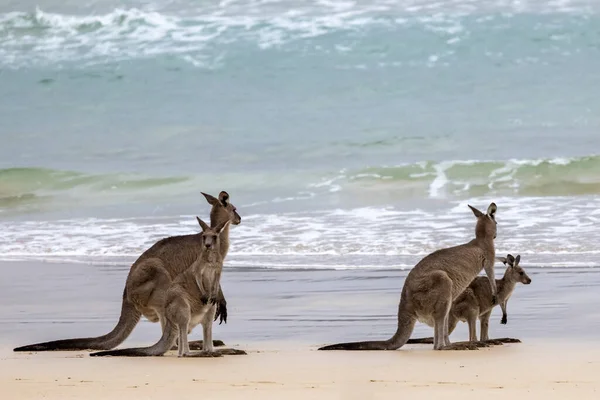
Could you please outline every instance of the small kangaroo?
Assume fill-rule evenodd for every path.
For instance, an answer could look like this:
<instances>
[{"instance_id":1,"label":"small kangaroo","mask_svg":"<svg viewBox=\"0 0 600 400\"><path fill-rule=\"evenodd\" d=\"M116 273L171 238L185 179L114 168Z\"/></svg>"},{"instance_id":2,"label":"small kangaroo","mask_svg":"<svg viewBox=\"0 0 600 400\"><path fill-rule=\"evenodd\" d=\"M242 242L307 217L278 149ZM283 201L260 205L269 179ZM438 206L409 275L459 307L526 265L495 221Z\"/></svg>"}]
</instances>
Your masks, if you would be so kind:
<instances>
[{"instance_id":1,"label":"small kangaroo","mask_svg":"<svg viewBox=\"0 0 600 400\"><path fill-rule=\"evenodd\" d=\"M180 356L191 356L187 338L191 330L200 323L203 327L203 351L192 355L199 357L216 357L225 354L247 354L243 351L232 349L213 350L212 327L216 306L220 278L223 265L223 258L219 250L219 235L231 221L221 222L216 228L211 228L197 217L198 222L202 228L202 239L200 255L194 263L185 271L174 279L163 296L156 296L148 303L147 307L164 310L159 312L163 333L161 339L151 347L103 351L89 354L93 356L161 356L173 347L179 335L178 351Z\"/></svg>"},{"instance_id":2,"label":"small kangaroo","mask_svg":"<svg viewBox=\"0 0 600 400\"><path fill-rule=\"evenodd\" d=\"M459 320L469 324L469 341L477 342L476 321L480 318L480 341L495 344L500 344L510 342L521 342L517 339L507 338L489 340L488 332L490 315L494 307L491 303L492 293L486 277L478 276L469 286L454 302L449 317L449 335L453 332ZM509 253L506 258L500 257L496 258L508 266L502 279L497 279L497 297L503 313L501 324L507 324L507 303L517 283L528 285L533 281L519 265L520 255L514 257ZM410 339L407 343L433 343L433 337L427 338Z\"/></svg>"},{"instance_id":3,"label":"small kangaroo","mask_svg":"<svg viewBox=\"0 0 600 400\"><path fill-rule=\"evenodd\" d=\"M96 337L58 340L17 347L15 351L87 350L108 350L120 345L131 333L143 314L150 322L158 322L160 318L154 309L146 307L148 301L155 290L161 286L165 292L173 279L186 270L200 256L201 250L202 233L174 236L161 239L148 249L133 263L127 278L123 296L121 313L118 323L112 331L102 336ZM230 197L227 192L221 191L218 199L211 195L202 193L212 207L210 213L211 226L216 226L225 221L230 221L234 225L238 225L242 221L234 205L230 203ZM227 316L226 301L219 286L217 313L214 318L220 317L220 322L226 322ZM229 225L227 225L220 235L220 253L224 259L229 249ZM196 349L204 348L202 341L189 342L190 347ZM220 341L215 341L214 346L221 346L225 344ZM165 269L168 275L156 272Z\"/></svg>"},{"instance_id":4,"label":"small kangaroo","mask_svg":"<svg viewBox=\"0 0 600 400\"><path fill-rule=\"evenodd\" d=\"M467 243L452 247L438 250L424 257L408 274L403 285L398 311L398 325L396 333L389 340L342 343L319 348L319 350L395 350L403 346L409 339L417 320L434 327L434 350L457 350L478 349L475 345L467 342L450 344L448 331L450 310L453 301L460 295L479 273L484 268L492 290L492 299L490 303L495 304L497 291L493 268L495 255L494 239L496 238L497 226L495 218L497 207L495 203L490 203L486 214L469 205L477 220L475 230L475 238Z\"/></svg>"}]
</instances>

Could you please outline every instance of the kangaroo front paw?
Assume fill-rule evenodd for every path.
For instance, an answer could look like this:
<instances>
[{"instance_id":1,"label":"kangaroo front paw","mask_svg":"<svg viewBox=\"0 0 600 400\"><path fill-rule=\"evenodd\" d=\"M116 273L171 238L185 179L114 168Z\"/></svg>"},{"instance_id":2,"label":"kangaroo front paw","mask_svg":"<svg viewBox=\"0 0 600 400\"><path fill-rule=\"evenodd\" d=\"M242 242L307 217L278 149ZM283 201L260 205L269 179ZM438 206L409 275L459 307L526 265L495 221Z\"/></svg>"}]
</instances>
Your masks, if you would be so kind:
<instances>
[{"instance_id":1,"label":"kangaroo front paw","mask_svg":"<svg viewBox=\"0 0 600 400\"><path fill-rule=\"evenodd\" d=\"M214 322L218 319L220 319L219 325L223 323L223 322L227 323L227 303L224 301L222 301L217 304L217 309L215 315Z\"/></svg>"},{"instance_id":2,"label":"kangaroo front paw","mask_svg":"<svg viewBox=\"0 0 600 400\"><path fill-rule=\"evenodd\" d=\"M507 324L507 316L505 315L503 315L501 320L501 324Z\"/></svg>"},{"instance_id":3,"label":"kangaroo front paw","mask_svg":"<svg viewBox=\"0 0 600 400\"><path fill-rule=\"evenodd\" d=\"M209 300L210 304L215 305L219 304L218 303L217 298L215 297L210 297Z\"/></svg>"},{"instance_id":4,"label":"kangaroo front paw","mask_svg":"<svg viewBox=\"0 0 600 400\"><path fill-rule=\"evenodd\" d=\"M207 296L201 296L200 300L202 304L206 305L207 303L208 305L209 297Z\"/></svg>"}]
</instances>

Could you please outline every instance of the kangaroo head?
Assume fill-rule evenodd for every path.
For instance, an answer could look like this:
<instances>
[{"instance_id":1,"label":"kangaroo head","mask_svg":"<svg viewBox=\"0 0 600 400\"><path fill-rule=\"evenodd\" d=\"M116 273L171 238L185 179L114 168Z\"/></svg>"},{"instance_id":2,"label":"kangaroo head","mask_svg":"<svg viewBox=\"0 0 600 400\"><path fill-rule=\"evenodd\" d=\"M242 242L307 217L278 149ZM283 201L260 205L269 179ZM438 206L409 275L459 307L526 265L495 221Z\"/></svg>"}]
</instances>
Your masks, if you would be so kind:
<instances>
[{"instance_id":1,"label":"kangaroo head","mask_svg":"<svg viewBox=\"0 0 600 400\"><path fill-rule=\"evenodd\" d=\"M509 266L506 271L505 276L509 280L517 283L519 282L527 285L531 283L532 281L521 266L518 265L520 261L520 254L515 257L508 253L507 257L498 257L497 259L507 265Z\"/></svg>"},{"instance_id":2,"label":"kangaroo head","mask_svg":"<svg viewBox=\"0 0 600 400\"><path fill-rule=\"evenodd\" d=\"M230 224L230 220L223 221L215 227L210 227L203 221L198 217L196 217L198 222L202 229L202 245L206 250L210 251L214 251L218 250L220 241L219 236L222 231Z\"/></svg>"},{"instance_id":3,"label":"kangaroo head","mask_svg":"<svg viewBox=\"0 0 600 400\"><path fill-rule=\"evenodd\" d=\"M495 218L497 208L496 204L492 202L488 207L487 211L485 214L470 205L468 205L473 212L477 220L475 232L477 238L491 238L496 239L497 225Z\"/></svg>"},{"instance_id":4,"label":"kangaroo head","mask_svg":"<svg viewBox=\"0 0 600 400\"><path fill-rule=\"evenodd\" d=\"M236 207L230 203L230 197L228 193L224 191L220 191L218 199L209 194L202 192L207 201L212 207L210 214L211 225L215 226L224 221L230 221L234 225L240 224L241 218L237 211Z\"/></svg>"}]
</instances>

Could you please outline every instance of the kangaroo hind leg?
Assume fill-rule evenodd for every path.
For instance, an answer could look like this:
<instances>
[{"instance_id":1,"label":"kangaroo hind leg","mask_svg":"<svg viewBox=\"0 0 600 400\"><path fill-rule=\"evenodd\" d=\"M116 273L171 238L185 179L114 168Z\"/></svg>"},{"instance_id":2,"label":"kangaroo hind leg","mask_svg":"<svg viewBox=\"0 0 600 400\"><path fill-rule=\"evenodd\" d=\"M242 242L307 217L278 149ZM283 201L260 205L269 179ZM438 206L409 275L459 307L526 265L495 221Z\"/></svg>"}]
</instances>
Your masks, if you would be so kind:
<instances>
[{"instance_id":1,"label":"kangaroo hind leg","mask_svg":"<svg viewBox=\"0 0 600 400\"><path fill-rule=\"evenodd\" d=\"M445 349L451 346L449 341L448 332L448 327L449 323L448 319L452 303L452 281L448 275L443 271L439 271L431 274L427 277L431 288L425 295L427 297L418 302L424 305L429 306L427 311L431 312L434 324L434 350L440 350Z\"/></svg>"},{"instance_id":2,"label":"kangaroo hind leg","mask_svg":"<svg viewBox=\"0 0 600 400\"><path fill-rule=\"evenodd\" d=\"M215 310L216 312L216 307L212 305L202 318L201 323L203 330L203 347L201 351L192 353L189 354L189 357L201 357L205 358L212 357L219 357L223 355L214 350L212 338L212 326Z\"/></svg>"},{"instance_id":3,"label":"kangaroo hind leg","mask_svg":"<svg viewBox=\"0 0 600 400\"><path fill-rule=\"evenodd\" d=\"M453 283L449 276L445 273L441 271L431 277L433 290L430 291L430 296L435 296L433 311L434 323L434 350L476 350L478 347L473 345L468 342L461 342L451 343L449 339L450 319L450 312L452 304L452 289Z\"/></svg>"}]
</instances>

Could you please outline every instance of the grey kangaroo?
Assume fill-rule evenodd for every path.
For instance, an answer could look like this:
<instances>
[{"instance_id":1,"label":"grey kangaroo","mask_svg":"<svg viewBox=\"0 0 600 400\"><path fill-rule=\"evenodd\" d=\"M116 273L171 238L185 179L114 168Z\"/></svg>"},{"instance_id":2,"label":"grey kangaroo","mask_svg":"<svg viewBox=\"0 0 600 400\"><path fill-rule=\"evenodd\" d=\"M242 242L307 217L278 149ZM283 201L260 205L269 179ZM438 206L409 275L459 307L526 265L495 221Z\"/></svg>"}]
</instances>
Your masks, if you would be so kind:
<instances>
[{"instance_id":1,"label":"grey kangaroo","mask_svg":"<svg viewBox=\"0 0 600 400\"><path fill-rule=\"evenodd\" d=\"M496 344L521 342L520 340L511 338L489 339L489 321L493 307L491 303L492 294L487 278L479 275L469 286L454 302L449 317L449 335L453 332L459 320L468 323L469 328L469 341L477 342L476 321L480 318L480 341ZM519 264L521 255L514 257L509 254L505 257L496 258L508 266L502 279L496 279L498 301L502 309L502 314L501 324L507 324L507 303L517 283L528 285L533 281ZM407 343L433 343L433 337L425 338L410 339Z\"/></svg>"},{"instance_id":2,"label":"grey kangaroo","mask_svg":"<svg viewBox=\"0 0 600 400\"><path fill-rule=\"evenodd\" d=\"M114 348L123 342L131 333L143 314L150 322L159 322L159 316L155 311L146 307L146 303L157 286L157 279L162 278L161 286L166 290L171 280L186 270L200 255L201 249L202 233L174 236L161 239L143 253L133 264L128 275L123 295L121 314L118 323L112 331L102 336L87 338L66 339L40 343L15 348L14 351L87 350L106 350ZM234 205L230 203L230 197L227 192L221 191L218 199L211 195L202 193L212 207L210 214L211 226L216 226L225 221L229 221L236 226L240 223L241 219ZM219 286L217 314L221 322L226 322L227 318L226 301ZM220 251L224 259L229 249L229 224L220 235ZM203 348L203 343L199 341L189 343L192 348ZM155 275L156 271L162 269L167 270L169 281L161 274ZM225 345L220 341L214 341L216 346Z\"/></svg>"},{"instance_id":3,"label":"grey kangaroo","mask_svg":"<svg viewBox=\"0 0 600 400\"><path fill-rule=\"evenodd\" d=\"M214 357L226 354L247 354L243 351L234 349L213 350L212 328L215 312L220 279L223 263L223 258L219 250L219 235L231 221L221 222L216 228L211 228L199 218L197 218L202 230L199 256L191 266L171 282L166 270L157 270L157 275L162 274L164 281L170 282L168 289L152 295L146 305L149 309L153 309L160 316L163 334L160 340L152 346L143 348L134 348L104 351L90 354L92 356L160 356L167 352L176 342L179 337L178 347L179 356L191 356L187 337L193 328L199 324L203 325L203 351L192 355L200 357Z\"/></svg>"},{"instance_id":4,"label":"grey kangaroo","mask_svg":"<svg viewBox=\"0 0 600 400\"><path fill-rule=\"evenodd\" d=\"M493 268L495 255L494 239L496 238L497 224L495 218L497 207L495 203L491 203L485 214L469 205L477 220L475 230L475 238L467 243L452 247L438 250L424 257L408 274L403 285L398 311L398 324L396 333L389 340L342 343L322 347L318 350L395 350L405 345L413 331L416 320L434 327L434 350L457 350L478 349L475 345L467 342L450 344L448 331L449 323L449 313L453 300L459 296L479 273L484 268L487 275L493 296L491 303L495 304L497 291Z\"/></svg>"}]
</instances>

